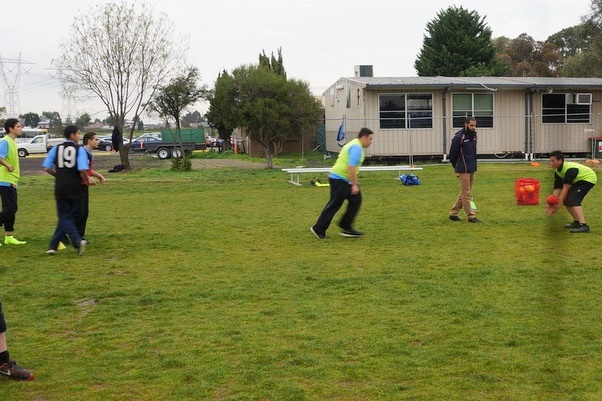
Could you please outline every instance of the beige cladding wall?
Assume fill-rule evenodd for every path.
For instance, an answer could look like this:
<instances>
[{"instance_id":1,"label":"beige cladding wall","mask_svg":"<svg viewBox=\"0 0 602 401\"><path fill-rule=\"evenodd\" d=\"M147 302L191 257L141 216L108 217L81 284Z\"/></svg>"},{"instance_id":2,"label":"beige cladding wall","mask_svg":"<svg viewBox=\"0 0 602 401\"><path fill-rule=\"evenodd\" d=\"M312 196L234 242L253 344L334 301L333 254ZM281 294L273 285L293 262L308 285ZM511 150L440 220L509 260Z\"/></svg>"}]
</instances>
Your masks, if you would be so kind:
<instances>
[{"instance_id":1,"label":"beige cladding wall","mask_svg":"<svg viewBox=\"0 0 602 401\"><path fill-rule=\"evenodd\" d=\"M443 155L448 152L450 140L459 128L452 126L451 112L453 91L445 93L440 90L367 90L342 78L325 93L327 151L338 152L340 148L336 141L337 130L344 115L346 119L347 140L353 139L361 127L366 126L372 129L376 134L373 146L368 149L367 154L371 156ZM479 127L479 154L493 154L507 152L529 152L532 141L534 153L546 153L554 149L561 149L567 152L587 152L591 148L588 137L602 135L600 131L602 107L601 102L602 92L582 91L593 94L592 116L590 124L541 124L541 92L534 92L533 97L533 114L528 114L526 90L518 90L498 90L494 92L494 128ZM433 93L433 129L392 129L380 130L379 125L379 93ZM445 96L445 112L448 117L444 119L443 97ZM578 91L567 89L567 93L574 93ZM348 104L347 95L352 96Z\"/></svg>"}]
</instances>

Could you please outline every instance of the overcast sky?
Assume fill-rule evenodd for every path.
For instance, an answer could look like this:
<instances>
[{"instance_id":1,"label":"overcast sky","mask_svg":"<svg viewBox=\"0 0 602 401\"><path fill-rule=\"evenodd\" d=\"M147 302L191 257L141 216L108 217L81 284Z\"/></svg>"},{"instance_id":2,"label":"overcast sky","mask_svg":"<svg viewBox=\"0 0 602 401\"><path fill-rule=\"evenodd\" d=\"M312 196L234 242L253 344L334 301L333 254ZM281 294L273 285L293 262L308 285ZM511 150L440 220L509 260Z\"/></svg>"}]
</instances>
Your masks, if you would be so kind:
<instances>
[{"instance_id":1,"label":"overcast sky","mask_svg":"<svg viewBox=\"0 0 602 401\"><path fill-rule=\"evenodd\" d=\"M500 1L460 0L453 2L438 0L345 0L309 0L290 2L286 0L158 0L148 2L158 11L165 12L176 26L177 33L190 37L189 63L198 67L202 75L202 82L212 87L220 70L230 71L243 64L257 63L259 53L265 50L268 55L282 46L285 69L289 77L307 81L314 95L320 95L339 78L353 76L353 65L374 65L374 75L382 77L403 77L416 76L413 64L421 48L427 22L435 18L437 13L453 4L479 13L493 32L493 37L505 36L513 39L525 32L540 42L564 28L579 24L580 18L590 12L590 0L578 0L568 3L555 0L506 0ZM89 11L92 5L103 4L107 1L79 0L2 0L2 27L0 37L0 58L5 59L22 59L34 64L23 65L19 89L20 112L59 111L65 119L65 110L59 94L60 87L50 62L60 56L58 45L60 38L67 38L70 25L74 18ZM109 114L96 102L84 102L77 105L73 112L74 117L86 112L102 120ZM16 64L4 63L6 77L14 80ZM0 105L6 105L3 81L0 90ZM199 105L198 110L205 114L207 106Z\"/></svg>"}]
</instances>

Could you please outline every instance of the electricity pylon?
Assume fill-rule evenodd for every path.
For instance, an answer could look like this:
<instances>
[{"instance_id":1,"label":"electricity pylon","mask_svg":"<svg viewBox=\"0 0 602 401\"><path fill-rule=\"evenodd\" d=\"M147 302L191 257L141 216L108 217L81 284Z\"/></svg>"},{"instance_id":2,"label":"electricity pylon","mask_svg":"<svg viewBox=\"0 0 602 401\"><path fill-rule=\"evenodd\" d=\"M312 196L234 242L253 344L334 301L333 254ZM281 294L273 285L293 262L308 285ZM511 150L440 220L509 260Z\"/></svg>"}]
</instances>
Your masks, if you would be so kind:
<instances>
[{"instance_id":1,"label":"electricity pylon","mask_svg":"<svg viewBox=\"0 0 602 401\"><path fill-rule=\"evenodd\" d=\"M23 72L28 72L32 68L25 69L24 65L30 65L35 63L26 61L21 58L21 53L19 53L18 59L2 58L0 54L0 75L2 79L2 83L4 88L4 98L7 116L12 117L17 117L20 113L19 89L18 91L21 74Z\"/></svg>"}]
</instances>

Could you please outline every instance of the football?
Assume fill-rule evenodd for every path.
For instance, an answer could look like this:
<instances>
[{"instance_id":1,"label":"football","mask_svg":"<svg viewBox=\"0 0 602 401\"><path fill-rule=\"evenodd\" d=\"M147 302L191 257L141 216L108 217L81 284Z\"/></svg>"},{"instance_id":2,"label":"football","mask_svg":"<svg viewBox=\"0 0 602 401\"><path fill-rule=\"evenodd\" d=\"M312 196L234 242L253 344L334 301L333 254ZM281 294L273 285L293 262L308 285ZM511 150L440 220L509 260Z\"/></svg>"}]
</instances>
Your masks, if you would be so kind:
<instances>
[{"instance_id":1,"label":"football","mask_svg":"<svg viewBox=\"0 0 602 401\"><path fill-rule=\"evenodd\" d=\"M551 206L555 206L558 205L559 201L559 198L555 195L549 195L546 200L547 204Z\"/></svg>"}]
</instances>

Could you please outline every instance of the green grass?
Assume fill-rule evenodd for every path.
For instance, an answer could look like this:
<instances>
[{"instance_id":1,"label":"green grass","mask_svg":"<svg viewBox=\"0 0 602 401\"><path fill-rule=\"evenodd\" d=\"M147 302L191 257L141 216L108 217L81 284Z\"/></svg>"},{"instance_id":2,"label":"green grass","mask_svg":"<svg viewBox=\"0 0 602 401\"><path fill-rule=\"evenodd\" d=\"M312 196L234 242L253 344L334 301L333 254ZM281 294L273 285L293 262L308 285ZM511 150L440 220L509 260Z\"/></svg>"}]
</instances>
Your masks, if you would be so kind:
<instances>
[{"instance_id":1,"label":"green grass","mask_svg":"<svg viewBox=\"0 0 602 401\"><path fill-rule=\"evenodd\" d=\"M70 248L53 257L44 254L56 220L50 176L23 177L19 190L20 209L17 216L17 235L29 242L23 247L1 246L0 277L11 353L22 365L35 369L36 381L25 383L4 381L0 386L0 400L83 400L595 400L602 399L601 285L602 197L596 186L583 204L592 233L576 235L561 227L571 220L565 210L546 218L543 206L517 206L512 191L517 177L533 177L542 180L542 199L551 191L552 172L543 166L482 164L476 177L474 193L482 225L448 221L447 214L459 190L450 165L428 166L420 172L421 186L403 187L391 171L360 174L364 201L356 226L367 234L361 239L340 238L333 223L328 240L320 241L308 232L328 198L328 189L308 186L309 175L303 177L304 187L288 185L288 175L278 170L211 170L171 173L167 161L164 169L141 169L131 173L109 175L106 184L92 188L88 236L92 244L81 258Z\"/></svg>"}]
</instances>

